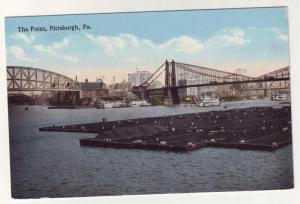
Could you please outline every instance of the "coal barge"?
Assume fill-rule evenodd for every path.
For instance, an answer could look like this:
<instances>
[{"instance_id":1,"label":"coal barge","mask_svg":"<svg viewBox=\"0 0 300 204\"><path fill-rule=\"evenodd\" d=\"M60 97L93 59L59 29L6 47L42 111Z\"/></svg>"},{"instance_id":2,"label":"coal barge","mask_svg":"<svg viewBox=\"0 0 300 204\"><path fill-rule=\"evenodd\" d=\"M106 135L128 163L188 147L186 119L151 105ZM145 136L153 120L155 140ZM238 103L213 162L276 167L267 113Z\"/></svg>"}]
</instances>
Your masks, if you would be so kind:
<instances>
[{"instance_id":1,"label":"coal barge","mask_svg":"<svg viewBox=\"0 0 300 204\"><path fill-rule=\"evenodd\" d=\"M96 123L68 125L66 126L55 126L40 128L40 131L78 132L85 133L99 133L95 138L86 138L80 139L80 146L119 148L133 149L162 150L180 152L190 151L205 147L226 148L272 151L292 143L291 114L291 110L290 106L284 106L279 108L267 107L257 107L249 108L186 114L167 116L148 118L142 118L114 121L108 121L104 118L100 121Z\"/></svg>"}]
</instances>

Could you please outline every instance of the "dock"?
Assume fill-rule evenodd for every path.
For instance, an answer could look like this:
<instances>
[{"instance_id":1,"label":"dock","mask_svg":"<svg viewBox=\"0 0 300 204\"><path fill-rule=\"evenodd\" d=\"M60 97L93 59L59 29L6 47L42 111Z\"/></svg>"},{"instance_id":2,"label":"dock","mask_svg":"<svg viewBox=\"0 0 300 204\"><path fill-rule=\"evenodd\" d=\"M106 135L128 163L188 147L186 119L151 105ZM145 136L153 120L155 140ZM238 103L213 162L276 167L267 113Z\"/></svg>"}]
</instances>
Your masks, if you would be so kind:
<instances>
[{"instance_id":1,"label":"dock","mask_svg":"<svg viewBox=\"0 0 300 204\"><path fill-rule=\"evenodd\" d=\"M284 106L282 107L255 107L243 109L237 109L196 113L185 114L146 118L139 118L115 121L107 121L105 117L94 123L59 126L54 125L52 126L40 128L40 131L75 132L84 133L97 133L97 136L93 138L84 138L80 139L80 145L84 146L108 148L142 149L149 150L159 150L179 152L183 152L190 151L206 147L221 148L229 148L253 150L273 151L292 143L291 110L290 106Z\"/></svg>"}]
</instances>

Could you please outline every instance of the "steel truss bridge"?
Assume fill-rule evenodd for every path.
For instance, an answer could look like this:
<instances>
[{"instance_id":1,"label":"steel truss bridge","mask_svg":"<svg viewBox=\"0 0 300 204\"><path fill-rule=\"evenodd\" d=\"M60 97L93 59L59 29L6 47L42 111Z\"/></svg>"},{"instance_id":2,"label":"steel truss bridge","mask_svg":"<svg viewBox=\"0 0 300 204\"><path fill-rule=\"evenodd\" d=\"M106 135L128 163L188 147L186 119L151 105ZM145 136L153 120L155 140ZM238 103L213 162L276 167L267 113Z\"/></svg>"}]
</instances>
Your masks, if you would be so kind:
<instances>
[{"instance_id":1,"label":"steel truss bridge","mask_svg":"<svg viewBox=\"0 0 300 204\"><path fill-rule=\"evenodd\" d=\"M148 79L138 86L133 88L133 92L137 94L142 98L148 98L150 93L163 93L165 97L172 98L174 104L178 103L178 90L181 89L197 87L210 87L224 85L229 85L239 91L256 90L263 90L290 89L290 70L289 66L277 70L257 77L253 77L240 74L223 71L205 67L172 61L170 63L166 60ZM157 80L164 81L164 86L159 88L155 87Z\"/></svg>"},{"instance_id":2,"label":"steel truss bridge","mask_svg":"<svg viewBox=\"0 0 300 204\"><path fill-rule=\"evenodd\" d=\"M18 66L7 66L7 90L10 91L79 91L80 87L79 82L63 75L53 72L37 68Z\"/></svg>"}]
</instances>

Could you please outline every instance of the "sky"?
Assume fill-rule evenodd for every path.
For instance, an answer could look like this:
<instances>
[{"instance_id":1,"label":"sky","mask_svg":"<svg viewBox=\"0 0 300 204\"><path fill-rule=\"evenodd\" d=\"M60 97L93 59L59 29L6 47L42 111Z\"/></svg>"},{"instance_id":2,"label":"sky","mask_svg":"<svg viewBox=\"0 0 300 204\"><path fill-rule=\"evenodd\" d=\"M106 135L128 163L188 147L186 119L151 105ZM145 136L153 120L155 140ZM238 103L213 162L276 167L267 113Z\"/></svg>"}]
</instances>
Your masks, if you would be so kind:
<instances>
[{"instance_id":1,"label":"sky","mask_svg":"<svg viewBox=\"0 0 300 204\"><path fill-rule=\"evenodd\" d=\"M98 77L104 78L105 83L110 83L115 75L116 82L128 79L128 74L135 72L138 69L153 72L163 64L166 59L191 64L232 72L238 69L247 70L246 75L253 76L258 76L289 65L288 26L287 11L286 7L275 7L273 8L226 9L153 12L121 13L73 15L49 16L17 17L8 17L5 21L6 47L7 65L27 66L44 69L60 73L72 78L77 77L79 81L83 81L87 78L91 81L95 81ZM77 25L81 30L50 31L50 26L66 26ZM31 30L31 27L45 27L47 31ZM18 27L28 28L27 32L20 32ZM88 25L90 29L84 29L82 24Z\"/></svg>"}]
</instances>

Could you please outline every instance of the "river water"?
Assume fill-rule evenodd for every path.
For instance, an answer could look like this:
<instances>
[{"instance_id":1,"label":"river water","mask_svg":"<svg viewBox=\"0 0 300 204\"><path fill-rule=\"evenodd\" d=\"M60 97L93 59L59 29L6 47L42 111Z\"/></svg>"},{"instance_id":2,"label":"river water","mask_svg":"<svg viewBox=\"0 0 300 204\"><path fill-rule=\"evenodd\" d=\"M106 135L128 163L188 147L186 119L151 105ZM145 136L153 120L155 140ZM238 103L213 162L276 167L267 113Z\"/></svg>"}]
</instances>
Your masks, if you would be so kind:
<instances>
[{"instance_id":1,"label":"river water","mask_svg":"<svg viewBox=\"0 0 300 204\"><path fill-rule=\"evenodd\" d=\"M273 152L254 151L218 148L206 148L186 153L178 153L159 151L81 147L78 140L83 137L93 137L97 134L45 132L39 132L38 128L44 126L93 122L101 121L104 116L109 120L156 116L204 111L215 109L224 109L224 104L218 108L178 107L167 107L159 106L155 107L107 109L48 110L46 106L28 106L29 110L24 110L24 106L9 106L12 198L67 197L146 194L163 193L206 192L252 190L284 189L293 187L293 170L292 149L291 145ZM277 106L276 102L264 101L245 101L243 102L233 102L226 104L227 108L243 108L253 106Z\"/></svg>"}]
</instances>

